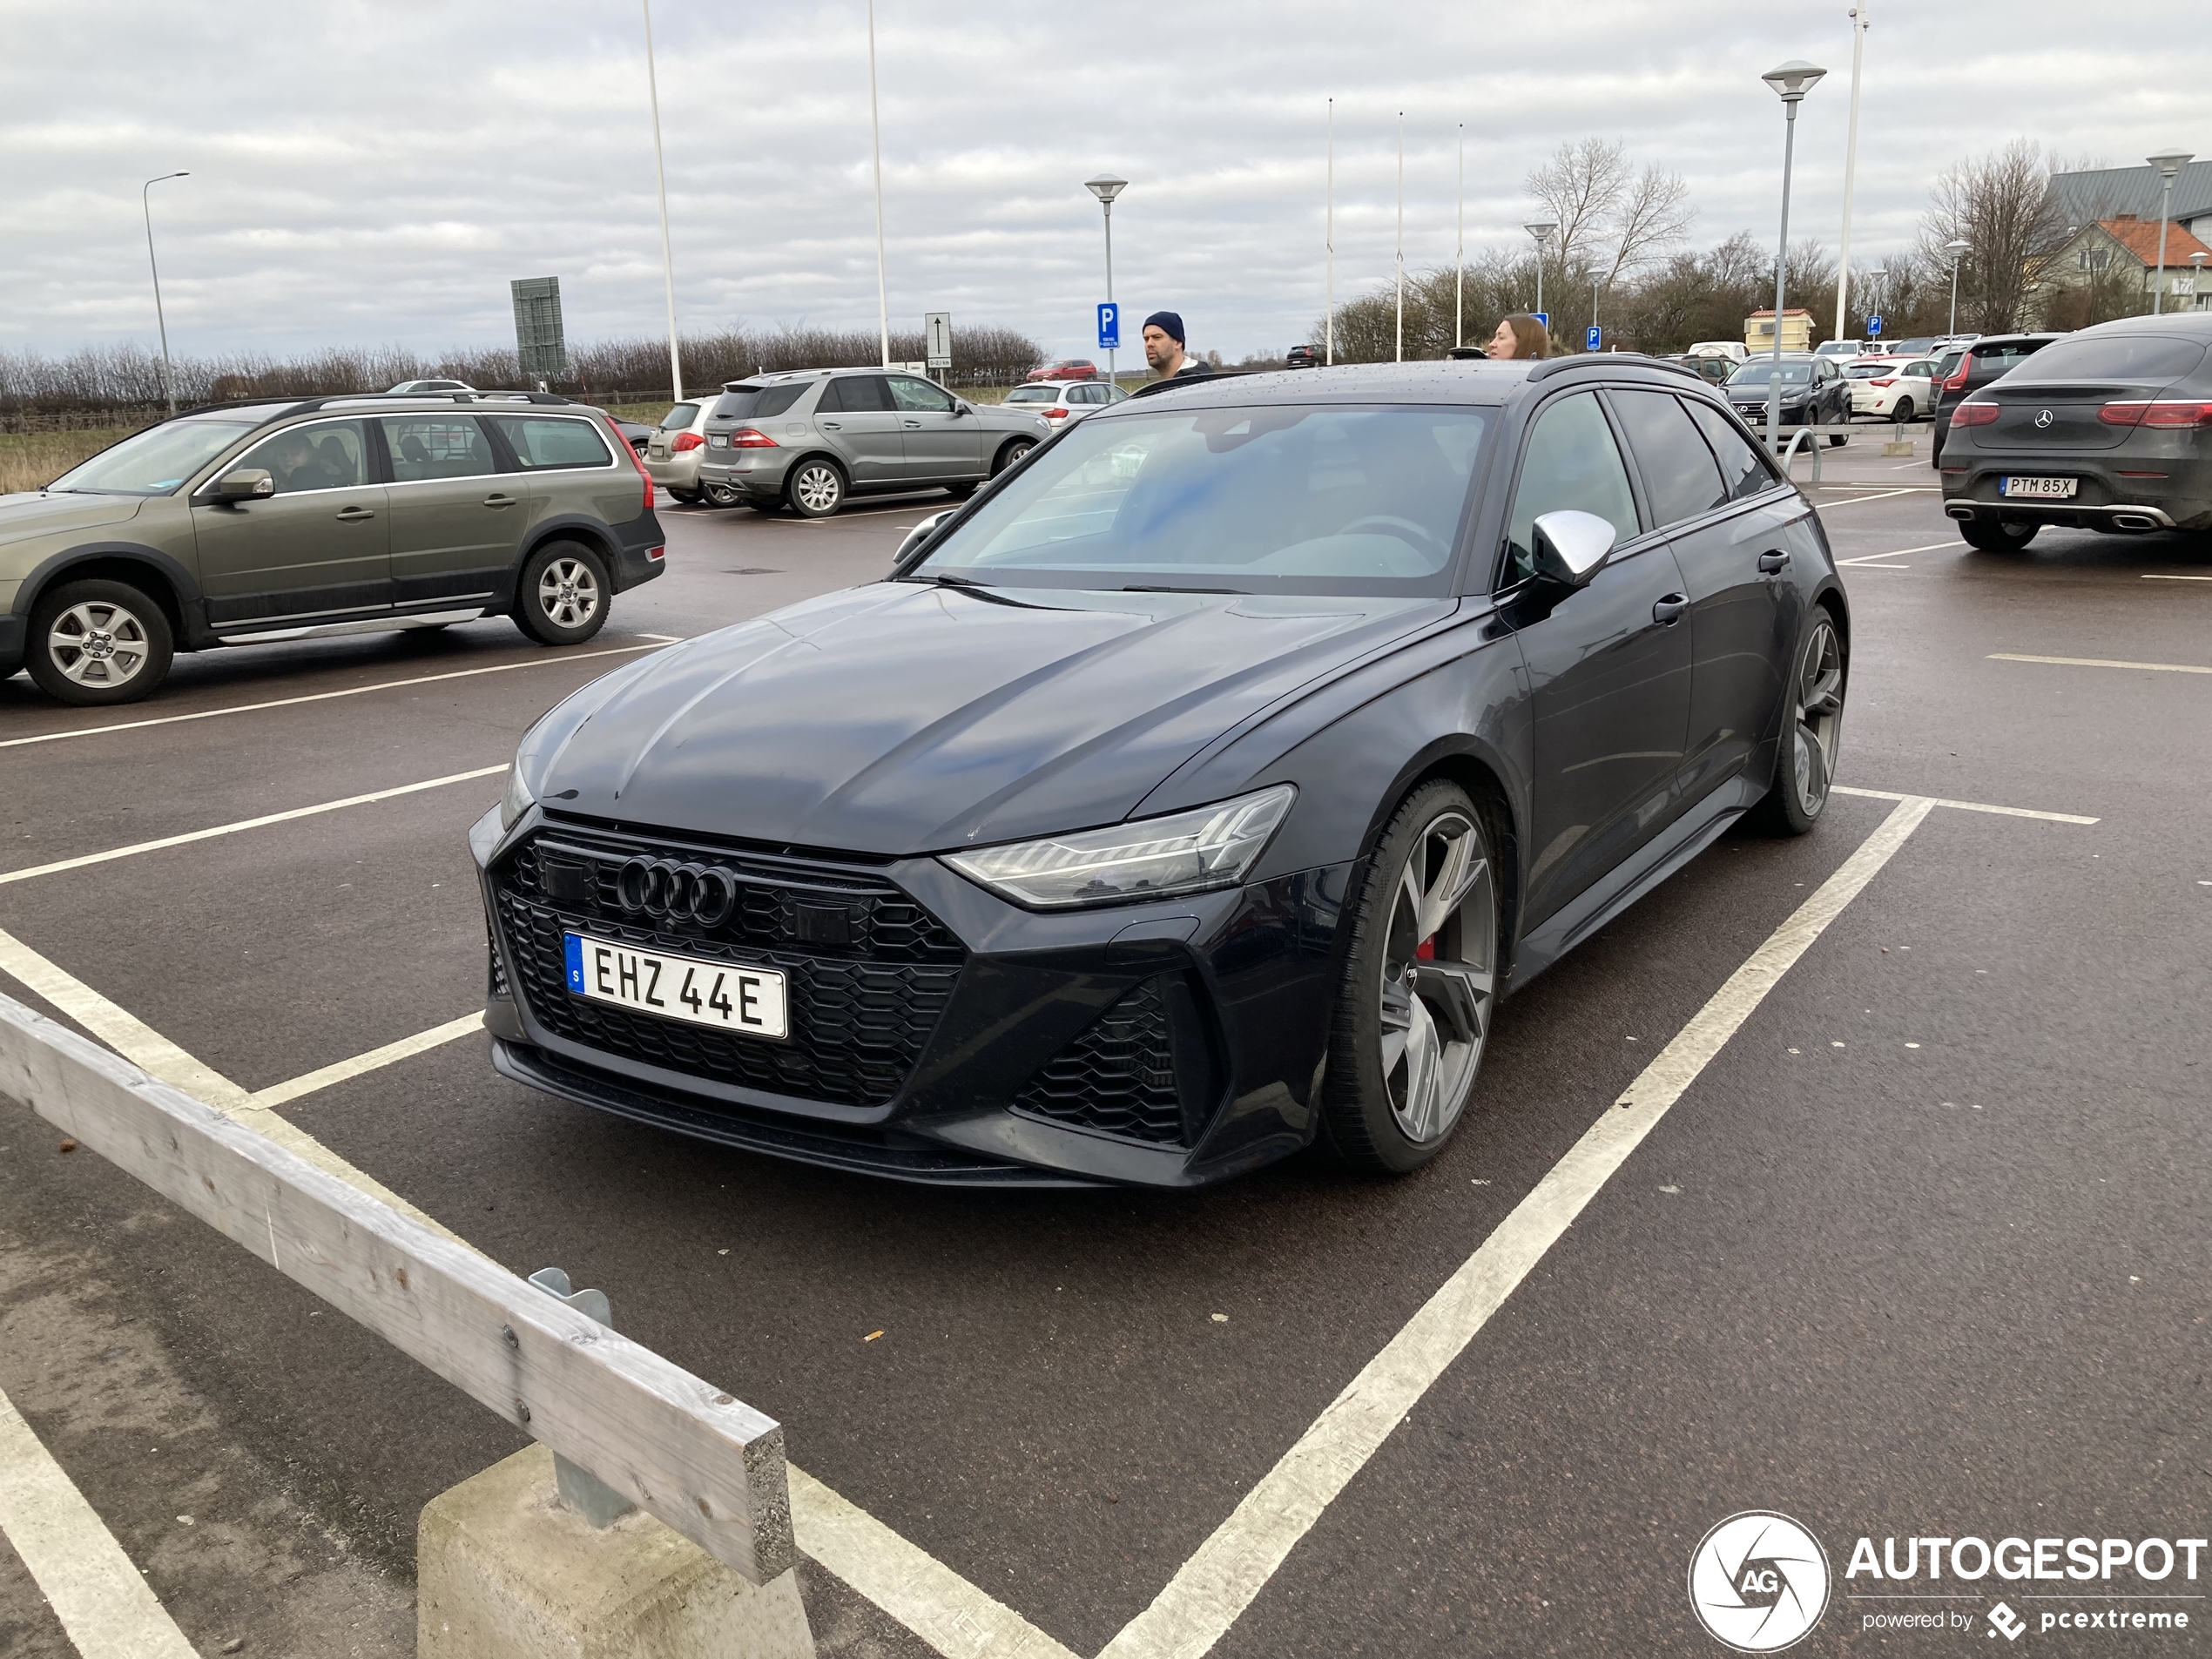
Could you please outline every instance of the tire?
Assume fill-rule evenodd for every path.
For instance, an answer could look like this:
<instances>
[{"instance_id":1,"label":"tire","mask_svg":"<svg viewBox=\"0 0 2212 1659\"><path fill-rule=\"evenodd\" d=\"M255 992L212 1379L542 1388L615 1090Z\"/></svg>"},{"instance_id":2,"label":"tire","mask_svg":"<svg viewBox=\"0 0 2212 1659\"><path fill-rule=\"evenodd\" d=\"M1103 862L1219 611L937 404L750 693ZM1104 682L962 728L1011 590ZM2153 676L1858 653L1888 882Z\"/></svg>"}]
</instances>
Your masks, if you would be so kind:
<instances>
[{"instance_id":1,"label":"tire","mask_svg":"<svg viewBox=\"0 0 2212 1659\"><path fill-rule=\"evenodd\" d=\"M1892 419L1898 424L1910 424L1915 420L1915 408L1912 398L1900 398L1893 408Z\"/></svg>"},{"instance_id":2,"label":"tire","mask_svg":"<svg viewBox=\"0 0 2212 1659\"><path fill-rule=\"evenodd\" d=\"M1322 1090L1323 1132L1337 1159L1355 1169L1394 1173L1409 1171L1433 1157L1450 1137L1471 1097L1494 1010L1500 906L1493 840L1484 814L1458 786L1437 779L1417 787L1396 810L1368 862L1351 916L1351 941L1338 994Z\"/></svg>"},{"instance_id":3,"label":"tire","mask_svg":"<svg viewBox=\"0 0 2212 1659\"><path fill-rule=\"evenodd\" d=\"M690 489L683 489L671 486L664 486L671 500L681 505L694 505L703 498L700 491Z\"/></svg>"},{"instance_id":4,"label":"tire","mask_svg":"<svg viewBox=\"0 0 2212 1659\"><path fill-rule=\"evenodd\" d=\"M1958 523L1959 534L1970 546L1982 551L2003 553L2024 550L2033 540L2040 527L2035 523L1978 518Z\"/></svg>"},{"instance_id":5,"label":"tire","mask_svg":"<svg viewBox=\"0 0 2212 1659\"><path fill-rule=\"evenodd\" d=\"M1036 447L1037 440L1027 437L1015 437L1001 447L993 462L991 475L995 476L1015 464Z\"/></svg>"},{"instance_id":6,"label":"tire","mask_svg":"<svg viewBox=\"0 0 2212 1659\"><path fill-rule=\"evenodd\" d=\"M159 604L143 590L118 581L91 579L63 583L42 597L31 613L25 665L33 681L50 696L71 705L95 706L130 703L149 695L165 678L173 659L173 634Z\"/></svg>"},{"instance_id":7,"label":"tire","mask_svg":"<svg viewBox=\"0 0 2212 1659\"><path fill-rule=\"evenodd\" d=\"M1784 693L1784 718L1770 791L1753 811L1754 824L1770 833L1786 836L1804 835L1815 826L1831 792L1847 679L1847 667L1833 616L1824 606L1814 606L1793 659Z\"/></svg>"},{"instance_id":8,"label":"tire","mask_svg":"<svg viewBox=\"0 0 2212 1659\"><path fill-rule=\"evenodd\" d=\"M1848 442L1849 433L1831 433L1827 437L1827 442L1830 448L1841 447Z\"/></svg>"},{"instance_id":9,"label":"tire","mask_svg":"<svg viewBox=\"0 0 2212 1659\"><path fill-rule=\"evenodd\" d=\"M717 508L726 508L738 504L740 499L748 499L736 487L725 484L708 484L703 488L703 494L708 504ZM753 504L759 505L758 498L753 498Z\"/></svg>"},{"instance_id":10,"label":"tire","mask_svg":"<svg viewBox=\"0 0 2212 1659\"><path fill-rule=\"evenodd\" d=\"M523 565L515 598L515 621L523 633L538 643L550 646L571 645L592 637L604 623L612 596L606 566L597 553L579 542L562 540L549 543L534 552Z\"/></svg>"},{"instance_id":11,"label":"tire","mask_svg":"<svg viewBox=\"0 0 2212 1659\"><path fill-rule=\"evenodd\" d=\"M946 486L945 490L948 496L955 500L965 500L971 496L978 487L977 482L973 480Z\"/></svg>"},{"instance_id":12,"label":"tire","mask_svg":"<svg viewBox=\"0 0 2212 1659\"><path fill-rule=\"evenodd\" d=\"M837 514L847 498L847 482L840 467L825 457L816 456L801 461L787 478L784 493L785 502L803 517L819 520Z\"/></svg>"}]
</instances>

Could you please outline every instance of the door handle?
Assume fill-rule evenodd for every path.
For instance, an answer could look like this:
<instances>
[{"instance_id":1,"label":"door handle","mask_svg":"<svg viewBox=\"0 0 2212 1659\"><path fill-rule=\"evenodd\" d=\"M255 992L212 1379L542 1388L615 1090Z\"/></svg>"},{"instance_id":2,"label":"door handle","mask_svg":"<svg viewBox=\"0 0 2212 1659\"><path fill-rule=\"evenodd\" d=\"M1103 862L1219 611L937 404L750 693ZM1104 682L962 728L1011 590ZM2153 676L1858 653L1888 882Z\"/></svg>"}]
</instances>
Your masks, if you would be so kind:
<instances>
[{"instance_id":1,"label":"door handle","mask_svg":"<svg viewBox=\"0 0 2212 1659\"><path fill-rule=\"evenodd\" d=\"M842 430L841 423L829 421L821 421L817 423L823 430L838 431Z\"/></svg>"},{"instance_id":2,"label":"door handle","mask_svg":"<svg viewBox=\"0 0 2212 1659\"><path fill-rule=\"evenodd\" d=\"M515 498L502 493L494 493L485 498L483 505L494 508L502 508L516 504Z\"/></svg>"},{"instance_id":3,"label":"door handle","mask_svg":"<svg viewBox=\"0 0 2212 1659\"><path fill-rule=\"evenodd\" d=\"M336 516L339 521L352 523L366 522L374 518L375 515L373 509L357 506L348 506L341 509Z\"/></svg>"},{"instance_id":4,"label":"door handle","mask_svg":"<svg viewBox=\"0 0 2212 1659\"><path fill-rule=\"evenodd\" d=\"M1666 626L1672 626L1689 609L1689 602L1685 595L1671 594L1662 597L1654 604L1652 613L1655 622Z\"/></svg>"},{"instance_id":5,"label":"door handle","mask_svg":"<svg viewBox=\"0 0 2212 1659\"><path fill-rule=\"evenodd\" d=\"M919 429L922 424L918 419L906 419L903 423L904 427L910 429Z\"/></svg>"},{"instance_id":6,"label":"door handle","mask_svg":"<svg viewBox=\"0 0 2212 1659\"><path fill-rule=\"evenodd\" d=\"M1759 555L1757 563L1757 569L1763 574L1777 574L1791 563L1791 555L1787 550L1773 550Z\"/></svg>"}]
</instances>

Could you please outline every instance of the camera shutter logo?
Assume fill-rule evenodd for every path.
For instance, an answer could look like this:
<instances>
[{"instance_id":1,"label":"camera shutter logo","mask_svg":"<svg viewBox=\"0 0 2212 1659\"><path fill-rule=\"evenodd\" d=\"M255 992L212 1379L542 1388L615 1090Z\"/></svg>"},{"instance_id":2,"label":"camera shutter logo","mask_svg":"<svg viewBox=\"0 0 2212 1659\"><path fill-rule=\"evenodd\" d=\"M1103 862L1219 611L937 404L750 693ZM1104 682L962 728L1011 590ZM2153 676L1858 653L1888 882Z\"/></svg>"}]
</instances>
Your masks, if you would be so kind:
<instances>
[{"instance_id":1,"label":"camera shutter logo","mask_svg":"<svg viewBox=\"0 0 2212 1659\"><path fill-rule=\"evenodd\" d=\"M1817 1626L1831 1599L1831 1571L1824 1549L1811 1534L1791 1518L1774 1512L1748 1511L1726 1518L1708 1533L1694 1553L1688 1577L1692 1609L1709 1634L1739 1653L1771 1653L1790 1647Z\"/></svg>"}]
</instances>

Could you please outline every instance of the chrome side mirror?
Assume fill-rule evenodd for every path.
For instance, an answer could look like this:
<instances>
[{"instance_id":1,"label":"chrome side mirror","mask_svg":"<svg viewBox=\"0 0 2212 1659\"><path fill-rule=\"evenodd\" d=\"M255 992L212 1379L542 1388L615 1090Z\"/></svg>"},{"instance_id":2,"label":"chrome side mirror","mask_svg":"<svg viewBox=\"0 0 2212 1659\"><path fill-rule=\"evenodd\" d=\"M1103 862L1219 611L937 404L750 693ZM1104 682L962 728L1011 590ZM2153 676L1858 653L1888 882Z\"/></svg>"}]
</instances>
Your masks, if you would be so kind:
<instances>
[{"instance_id":1,"label":"chrome side mirror","mask_svg":"<svg viewBox=\"0 0 2212 1659\"><path fill-rule=\"evenodd\" d=\"M1608 563L1616 537L1612 523L1594 514L1575 509L1563 509L1538 516L1533 525L1534 554L1540 575L1572 589L1585 586Z\"/></svg>"},{"instance_id":2,"label":"chrome side mirror","mask_svg":"<svg viewBox=\"0 0 2212 1659\"><path fill-rule=\"evenodd\" d=\"M206 499L220 502L231 502L270 497L276 492L273 475L264 469L239 469L220 476L204 494Z\"/></svg>"},{"instance_id":3,"label":"chrome side mirror","mask_svg":"<svg viewBox=\"0 0 2212 1659\"><path fill-rule=\"evenodd\" d=\"M893 561L894 566L903 563L910 554L929 538L948 520L959 511L959 508L949 508L926 517L914 527L899 546Z\"/></svg>"}]
</instances>

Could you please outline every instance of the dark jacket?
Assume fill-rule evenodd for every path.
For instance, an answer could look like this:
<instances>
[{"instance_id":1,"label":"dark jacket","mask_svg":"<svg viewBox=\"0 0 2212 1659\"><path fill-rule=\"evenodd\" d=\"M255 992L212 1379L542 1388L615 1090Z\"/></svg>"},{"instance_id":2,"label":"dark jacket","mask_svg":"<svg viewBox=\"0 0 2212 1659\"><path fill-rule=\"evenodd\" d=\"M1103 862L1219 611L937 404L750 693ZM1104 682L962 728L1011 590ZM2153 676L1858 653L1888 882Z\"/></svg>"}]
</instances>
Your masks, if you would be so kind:
<instances>
[{"instance_id":1,"label":"dark jacket","mask_svg":"<svg viewBox=\"0 0 2212 1659\"><path fill-rule=\"evenodd\" d=\"M1215 371L1211 365L1202 360L1191 358L1170 378L1190 378L1202 377L1212 374Z\"/></svg>"}]
</instances>

